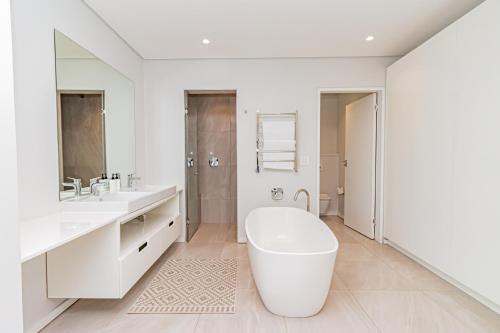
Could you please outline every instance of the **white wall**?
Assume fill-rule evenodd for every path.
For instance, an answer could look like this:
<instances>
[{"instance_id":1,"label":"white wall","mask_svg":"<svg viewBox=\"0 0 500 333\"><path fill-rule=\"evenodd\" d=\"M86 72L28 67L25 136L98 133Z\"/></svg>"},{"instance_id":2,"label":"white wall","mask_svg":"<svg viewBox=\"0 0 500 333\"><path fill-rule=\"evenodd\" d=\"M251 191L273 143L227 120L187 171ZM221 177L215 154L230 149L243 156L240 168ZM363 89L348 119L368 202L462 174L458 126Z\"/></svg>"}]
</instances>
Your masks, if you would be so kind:
<instances>
[{"instance_id":1,"label":"white wall","mask_svg":"<svg viewBox=\"0 0 500 333\"><path fill-rule=\"evenodd\" d=\"M105 128L107 171L110 177L112 173L119 172L123 178L121 182L125 183L126 175L135 172L135 167L134 102L134 85L129 79L98 59L57 59L57 86L59 90L105 90L105 98L106 122Z\"/></svg>"},{"instance_id":2,"label":"white wall","mask_svg":"<svg viewBox=\"0 0 500 333\"><path fill-rule=\"evenodd\" d=\"M388 102L385 186L385 236L391 241L483 297L483 301L500 311L500 244L499 240L500 230L499 190L500 186L500 98L500 44L497 39L500 34L500 1L488 0L461 19L397 62L388 69Z\"/></svg>"},{"instance_id":3,"label":"white wall","mask_svg":"<svg viewBox=\"0 0 500 333\"><path fill-rule=\"evenodd\" d=\"M294 192L302 187L310 190L312 203L317 203L318 143L319 106L318 89L324 87L341 87L352 88L385 86L385 68L395 60L394 58L340 58L336 59L269 59L247 60L184 60L144 61L145 99L147 138L147 177L164 184L172 183L184 188L184 89L237 89L238 207L238 241L245 241L243 225L246 216L254 207L278 205L304 207L306 202L303 197L297 202L292 201ZM255 174L255 110L263 112L289 112L298 110L298 155L309 159L309 165L299 166L299 173L265 171L260 174ZM271 200L270 189L276 186L284 188L285 198L280 204ZM313 204L313 211L317 212L318 207Z\"/></svg>"},{"instance_id":4,"label":"white wall","mask_svg":"<svg viewBox=\"0 0 500 333\"><path fill-rule=\"evenodd\" d=\"M17 180L16 145L14 95L11 20L10 1L0 1L0 42L2 46L0 54L0 104L0 154L2 161L0 165L0 173L3 177L2 182L2 191L0 191L0 207L2 214L0 221L0 261L2 269L0 288L0 332L20 333L23 329L21 289L21 272L19 242L18 214L17 207L18 203L17 194L18 187Z\"/></svg>"},{"instance_id":5,"label":"white wall","mask_svg":"<svg viewBox=\"0 0 500 333\"><path fill-rule=\"evenodd\" d=\"M18 179L19 183L19 212L21 221L57 211L59 206L57 124L54 37L55 28L131 79L135 85L137 169L140 174L144 169L144 155L143 90L142 59L138 56L80 0L12 0L12 21L14 52L14 70L16 110ZM25 264L23 270L36 274L40 280L36 283L24 286L23 294L33 296L29 300L30 307L23 307L27 318L31 318L30 322L25 322L25 328L30 329L43 313L48 313L61 302L35 297L41 293L38 286L45 286L43 271L25 265L43 265L44 256L40 256ZM32 315L36 310L40 316Z\"/></svg>"}]
</instances>

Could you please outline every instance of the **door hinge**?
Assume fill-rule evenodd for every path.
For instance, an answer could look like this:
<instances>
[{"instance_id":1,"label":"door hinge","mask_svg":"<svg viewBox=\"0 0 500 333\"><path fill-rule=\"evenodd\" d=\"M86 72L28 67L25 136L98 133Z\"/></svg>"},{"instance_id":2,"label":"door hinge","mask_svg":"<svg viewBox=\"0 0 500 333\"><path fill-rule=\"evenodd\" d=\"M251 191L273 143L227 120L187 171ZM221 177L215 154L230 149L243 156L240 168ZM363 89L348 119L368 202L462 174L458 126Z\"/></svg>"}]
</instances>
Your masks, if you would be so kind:
<instances>
[{"instance_id":1,"label":"door hinge","mask_svg":"<svg viewBox=\"0 0 500 333\"><path fill-rule=\"evenodd\" d=\"M373 219L372 220L373 225L376 225L376 221L377 220Z\"/></svg>"},{"instance_id":2,"label":"door hinge","mask_svg":"<svg viewBox=\"0 0 500 333\"><path fill-rule=\"evenodd\" d=\"M374 108L376 113L377 112L379 111L379 105L377 104L375 104Z\"/></svg>"},{"instance_id":3,"label":"door hinge","mask_svg":"<svg viewBox=\"0 0 500 333\"><path fill-rule=\"evenodd\" d=\"M190 220L188 219L186 219L186 224L189 225L190 225Z\"/></svg>"}]
</instances>

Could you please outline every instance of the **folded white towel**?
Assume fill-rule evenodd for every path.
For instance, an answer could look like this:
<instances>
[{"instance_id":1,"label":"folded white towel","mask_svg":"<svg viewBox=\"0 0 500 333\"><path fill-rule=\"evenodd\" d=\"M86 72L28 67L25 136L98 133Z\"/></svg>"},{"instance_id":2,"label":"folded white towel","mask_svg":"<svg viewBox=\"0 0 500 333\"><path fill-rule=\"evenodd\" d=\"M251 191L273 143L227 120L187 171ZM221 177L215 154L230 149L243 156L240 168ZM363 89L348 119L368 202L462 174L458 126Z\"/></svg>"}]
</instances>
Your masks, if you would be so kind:
<instances>
[{"instance_id":1,"label":"folded white towel","mask_svg":"<svg viewBox=\"0 0 500 333\"><path fill-rule=\"evenodd\" d=\"M263 150L274 150L274 151L278 150L282 150L295 151L296 147L295 140L264 140L263 143Z\"/></svg>"},{"instance_id":2,"label":"folded white towel","mask_svg":"<svg viewBox=\"0 0 500 333\"><path fill-rule=\"evenodd\" d=\"M294 170L294 162L263 162L263 168L267 169L282 170Z\"/></svg>"},{"instance_id":3,"label":"folded white towel","mask_svg":"<svg viewBox=\"0 0 500 333\"><path fill-rule=\"evenodd\" d=\"M295 140L295 120L282 119L278 120L274 119L262 119L262 132L264 140Z\"/></svg>"},{"instance_id":4,"label":"folded white towel","mask_svg":"<svg viewBox=\"0 0 500 333\"><path fill-rule=\"evenodd\" d=\"M295 160L295 153L293 152L289 152L287 153L263 153L262 156L263 161L270 161L289 160Z\"/></svg>"}]
</instances>

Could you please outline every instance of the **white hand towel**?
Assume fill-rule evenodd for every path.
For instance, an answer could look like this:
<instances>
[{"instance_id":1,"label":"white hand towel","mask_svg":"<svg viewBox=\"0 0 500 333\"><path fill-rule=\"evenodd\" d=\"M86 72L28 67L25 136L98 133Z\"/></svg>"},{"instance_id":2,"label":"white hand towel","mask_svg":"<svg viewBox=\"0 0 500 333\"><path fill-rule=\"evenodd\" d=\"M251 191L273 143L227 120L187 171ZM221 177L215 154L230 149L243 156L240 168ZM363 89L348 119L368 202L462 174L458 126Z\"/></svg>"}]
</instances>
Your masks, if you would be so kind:
<instances>
[{"instance_id":1,"label":"white hand towel","mask_svg":"<svg viewBox=\"0 0 500 333\"><path fill-rule=\"evenodd\" d=\"M264 119L262 122L262 131L264 140L294 140L295 136L295 120L284 120Z\"/></svg>"},{"instance_id":2,"label":"white hand towel","mask_svg":"<svg viewBox=\"0 0 500 333\"><path fill-rule=\"evenodd\" d=\"M262 156L263 161L267 161L267 162L271 161L290 160L295 160L295 153L291 152L287 152L289 153L263 153Z\"/></svg>"},{"instance_id":3,"label":"white hand towel","mask_svg":"<svg viewBox=\"0 0 500 333\"><path fill-rule=\"evenodd\" d=\"M271 150L275 151L278 150L282 150L295 151L296 147L295 146L295 140L264 140L263 143L263 150Z\"/></svg>"},{"instance_id":4,"label":"white hand towel","mask_svg":"<svg viewBox=\"0 0 500 333\"><path fill-rule=\"evenodd\" d=\"M282 170L294 170L294 163L292 162L263 162L263 168L267 169Z\"/></svg>"}]
</instances>

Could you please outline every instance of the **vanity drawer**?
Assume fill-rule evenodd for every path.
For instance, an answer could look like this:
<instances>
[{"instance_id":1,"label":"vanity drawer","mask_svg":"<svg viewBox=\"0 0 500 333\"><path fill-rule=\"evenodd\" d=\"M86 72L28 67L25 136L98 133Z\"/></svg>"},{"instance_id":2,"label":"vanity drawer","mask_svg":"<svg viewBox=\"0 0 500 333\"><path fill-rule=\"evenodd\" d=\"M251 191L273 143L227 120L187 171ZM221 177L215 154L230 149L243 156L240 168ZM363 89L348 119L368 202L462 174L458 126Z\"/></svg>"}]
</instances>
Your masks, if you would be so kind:
<instances>
[{"instance_id":1,"label":"vanity drawer","mask_svg":"<svg viewBox=\"0 0 500 333\"><path fill-rule=\"evenodd\" d=\"M140 242L136 249L120 260L120 292L122 298L130 289L144 274L165 251L178 237L180 233L180 218L176 217L175 219L171 219L152 235Z\"/></svg>"}]
</instances>

